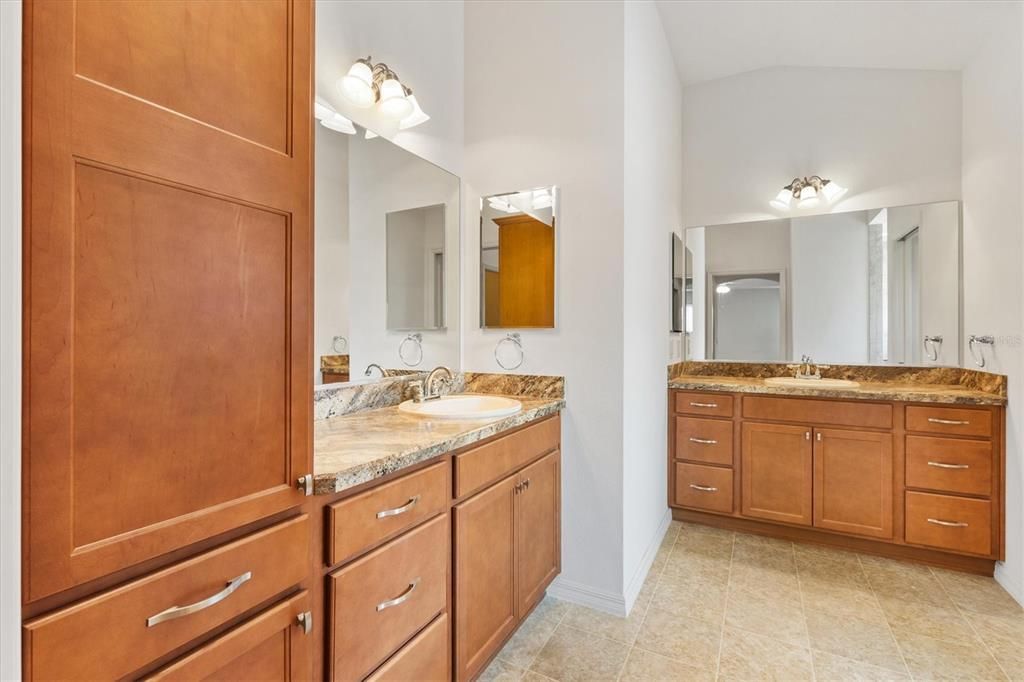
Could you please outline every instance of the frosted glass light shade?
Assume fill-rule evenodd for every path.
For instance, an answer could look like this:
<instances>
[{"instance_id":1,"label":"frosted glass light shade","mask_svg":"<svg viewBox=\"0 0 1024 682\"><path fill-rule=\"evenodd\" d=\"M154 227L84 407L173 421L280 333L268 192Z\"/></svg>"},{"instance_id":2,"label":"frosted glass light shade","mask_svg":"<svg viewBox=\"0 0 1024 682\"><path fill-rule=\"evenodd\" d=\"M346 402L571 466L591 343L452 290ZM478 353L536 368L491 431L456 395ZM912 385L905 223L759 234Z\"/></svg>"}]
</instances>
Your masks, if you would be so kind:
<instances>
[{"instance_id":1,"label":"frosted glass light shade","mask_svg":"<svg viewBox=\"0 0 1024 682\"><path fill-rule=\"evenodd\" d=\"M825 200L830 202L834 201L842 196L847 192L846 188L841 187L837 183L830 181L826 181L822 188L822 192L821 193Z\"/></svg>"},{"instance_id":2,"label":"frosted glass light shade","mask_svg":"<svg viewBox=\"0 0 1024 682\"><path fill-rule=\"evenodd\" d=\"M332 116L321 120L321 124L327 128L339 132L355 136L356 132L352 121L336 113Z\"/></svg>"},{"instance_id":3,"label":"frosted glass light shade","mask_svg":"<svg viewBox=\"0 0 1024 682\"><path fill-rule=\"evenodd\" d=\"M380 87L380 110L386 115L392 118L403 120L413 112L413 105L406 97L404 88L398 80L390 78L383 81Z\"/></svg>"},{"instance_id":4,"label":"frosted glass light shade","mask_svg":"<svg viewBox=\"0 0 1024 682\"><path fill-rule=\"evenodd\" d=\"M805 185L800 191L799 207L804 208L815 206L819 203L818 193L812 185Z\"/></svg>"},{"instance_id":5,"label":"frosted glass light shade","mask_svg":"<svg viewBox=\"0 0 1024 682\"><path fill-rule=\"evenodd\" d=\"M401 120L399 127L400 130L408 129L421 124L429 120L430 116L425 113L420 106L414 95L410 94L407 99L412 106L412 113Z\"/></svg>"},{"instance_id":6,"label":"frosted glass light shade","mask_svg":"<svg viewBox=\"0 0 1024 682\"><path fill-rule=\"evenodd\" d=\"M337 84L342 94L350 103L360 108L367 108L373 105L376 100L376 94L373 88L373 77L371 68L364 61L357 61L350 69L347 75L341 78Z\"/></svg>"},{"instance_id":7,"label":"frosted glass light shade","mask_svg":"<svg viewBox=\"0 0 1024 682\"><path fill-rule=\"evenodd\" d=\"M770 205L780 210L787 210L790 206L793 196L793 194L791 190L787 188L783 188L774 199L770 201Z\"/></svg>"},{"instance_id":8,"label":"frosted glass light shade","mask_svg":"<svg viewBox=\"0 0 1024 682\"><path fill-rule=\"evenodd\" d=\"M336 112L326 101L319 97L316 97L314 103L314 115L317 120L327 120L334 116Z\"/></svg>"}]
</instances>

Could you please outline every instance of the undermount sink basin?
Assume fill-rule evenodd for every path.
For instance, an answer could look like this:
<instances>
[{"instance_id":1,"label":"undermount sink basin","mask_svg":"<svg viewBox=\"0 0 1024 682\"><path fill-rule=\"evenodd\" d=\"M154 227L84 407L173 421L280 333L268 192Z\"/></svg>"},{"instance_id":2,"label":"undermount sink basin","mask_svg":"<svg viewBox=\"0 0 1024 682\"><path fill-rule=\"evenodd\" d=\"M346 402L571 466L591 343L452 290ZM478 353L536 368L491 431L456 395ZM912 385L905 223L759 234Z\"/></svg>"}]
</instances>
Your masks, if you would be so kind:
<instances>
[{"instance_id":1,"label":"undermount sink basin","mask_svg":"<svg viewBox=\"0 0 1024 682\"><path fill-rule=\"evenodd\" d=\"M858 382L849 380L825 378L817 379L808 379L792 377L773 377L764 380L765 384L776 386L802 388L854 388L859 386Z\"/></svg>"},{"instance_id":2,"label":"undermount sink basin","mask_svg":"<svg viewBox=\"0 0 1024 682\"><path fill-rule=\"evenodd\" d=\"M479 419L503 417L518 413L522 408L521 402L514 399L497 396L464 394L444 396L440 398L418 403L412 400L405 401L398 406L400 411L424 417L439 419Z\"/></svg>"}]
</instances>

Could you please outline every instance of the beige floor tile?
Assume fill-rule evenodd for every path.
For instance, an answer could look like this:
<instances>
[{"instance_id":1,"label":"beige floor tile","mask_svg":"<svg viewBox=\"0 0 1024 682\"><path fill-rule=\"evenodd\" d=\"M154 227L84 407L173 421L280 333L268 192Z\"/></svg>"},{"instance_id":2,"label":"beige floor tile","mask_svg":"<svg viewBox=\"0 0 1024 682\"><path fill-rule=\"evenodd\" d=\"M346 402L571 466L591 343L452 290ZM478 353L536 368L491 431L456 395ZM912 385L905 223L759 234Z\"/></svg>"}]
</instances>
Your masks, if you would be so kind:
<instances>
[{"instance_id":1,"label":"beige floor tile","mask_svg":"<svg viewBox=\"0 0 1024 682\"><path fill-rule=\"evenodd\" d=\"M683 554L694 554L707 557L726 559L730 559L733 548L733 537L701 533L681 533L674 544L670 558Z\"/></svg>"},{"instance_id":2,"label":"beige floor tile","mask_svg":"<svg viewBox=\"0 0 1024 682\"><path fill-rule=\"evenodd\" d=\"M795 571L791 572L768 567L734 561L731 565L729 575L729 585L744 588L750 588L760 590L780 598L787 598L799 603L800 597L800 582Z\"/></svg>"},{"instance_id":3,"label":"beige floor tile","mask_svg":"<svg viewBox=\"0 0 1024 682\"><path fill-rule=\"evenodd\" d=\"M808 612L806 614L808 633L812 648L866 663L900 672L905 672L905 667L897 645L886 622L871 621L825 612Z\"/></svg>"},{"instance_id":4,"label":"beige floor tile","mask_svg":"<svg viewBox=\"0 0 1024 682\"><path fill-rule=\"evenodd\" d=\"M912 633L949 641L967 644L977 644L977 639L969 624L951 602L948 608L936 606L930 604L879 595L879 601L883 612L894 633Z\"/></svg>"},{"instance_id":5,"label":"beige floor tile","mask_svg":"<svg viewBox=\"0 0 1024 682\"><path fill-rule=\"evenodd\" d=\"M653 596L661 576L661 572L655 573L653 567L649 572L646 578L634 605L634 610L638 608L646 608L649 604Z\"/></svg>"},{"instance_id":6,"label":"beige floor tile","mask_svg":"<svg viewBox=\"0 0 1024 682\"><path fill-rule=\"evenodd\" d=\"M738 586L731 583L726 608L725 622L727 626L744 629L798 646L808 647L809 643L801 602L798 594L794 597L780 596L753 586Z\"/></svg>"},{"instance_id":7,"label":"beige floor tile","mask_svg":"<svg viewBox=\"0 0 1024 682\"><path fill-rule=\"evenodd\" d=\"M654 593L650 607L675 613L717 622L721 622L725 610L728 582L717 577L709 579L702 575L688 575L684 574L672 575L667 573L662 576Z\"/></svg>"},{"instance_id":8,"label":"beige floor tile","mask_svg":"<svg viewBox=\"0 0 1024 682\"><path fill-rule=\"evenodd\" d=\"M560 623L528 670L562 682L596 682L604 680L615 680L622 668L629 650L627 645L562 624Z\"/></svg>"},{"instance_id":9,"label":"beige floor tile","mask_svg":"<svg viewBox=\"0 0 1024 682\"><path fill-rule=\"evenodd\" d=\"M939 569L931 569L956 605L963 610L990 615L1009 617L1022 615L1024 610L993 578Z\"/></svg>"},{"instance_id":10,"label":"beige floor tile","mask_svg":"<svg viewBox=\"0 0 1024 682\"><path fill-rule=\"evenodd\" d=\"M968 645L934 639L920 635L899 633L897 638L911 675L916 679L979 680L1001 680L1006 679L1002 670L986 649L979 645Z\"/></svg>"},{"instance_id":11,"label":"beige floor tile","mask_svg":"<svg viewBox=\"0 0 1024 682\"><path fill-rule=\"evenodd\" d=\"M728 580L729 569L731 562L730 557L718 557L673 550L661 571L661 577L679 576L688 577L698 575L708 579L717 580L724 583Z\"/></svg>"},{"instance_id":12,"label":"beige floor tile","mask_svg":"<svg viewBox=\"0 0 1024 682\"><path fill-rule=\"evenodd\" d=\"M714 671L717 663L722 628L720 622L705 620L663 610L652 604L638 635L635 646L644 650L662 655L691 666Z\"/></svg>"},{"instance_id":13,"label":"beige floor tile","mask_svg":"<svg viewBox=\"0 0 1024 682\"><path fill-rule=\"evenodd\" d=\"M871 587L879 596L896 597L906 601L914 601L952 609L954 605L939 581L929 567L890 560L885 558L862 556L862 567Z\"/></svg>"},{"instance_id":14,"label":"beige floor tile","mask_svg":"<svg viewBox=\"0 0 1024 682\"><path fill-rule=\"evenodd\" d=\"M479 677L477 682L515 682L521 679L526 671L524 669L514 666L500 658L495 658Z\"/></svg>"},{"instance_id":15,"label":"beige floor tile","mask_svg":"<svg viewBox=\"0 0 1024 682\"><path fill-rule=\"evenodd\" d=\"M788 681L813 680L813 672L811 654L807 648L794 646L773 639L748 632L727 627L723 635L718 680L783 680Z\"/></svg>"},{"instance_id":16,"label":"beige floor tile","mask_svg":"<svg viewBox=\"0 0 1024 682\"><path fill-rule=\"evenodd\" d=\"M967 613L966 617L977 634L991 652L1010 679L1024 681L1024 615L1013 617L990 616L981 614Z\"/></svg>"},{"instance_id":17,"label":"beige floor tile","mask_svg":"<svg viewBox=\"0 0 1024 682\"><path fill-rule=\"evenodd\" d=\"M635 605L629 616L625 618L579 605L571 605L562 621L563 624L591 633L600 635L632 646L647 610L647 605Z\"/></svg>"},{"instance_id":18,"label":"beige floor tile","mask_svg":"<svg viewBox=\"0 0 1024 682\"><path fill-rule=\"evenodd\" d=\"M546 596L505 645L498 655L504 662L526 670L546 643L569 608L569 603Z\"/></svg>"},{"instance_id":19,"label":"beige floor tile","mask_svg":"<svg viewBox=\"0 0 1024 682\"><path fill-rule=\"evenodd\" d=\"M814 545L796 545L794 551L797 566L801 579L810 578L834 584L843 584L854 587L869 589L869 584L858 559L857 555Z\"/></svg>"},{"instance_id":20,"label":"beige floor tile","mask_svg":"<svg viewBox=\"0 0 1024 682\"><path fill-rule=\"evenodd\" d=\"M558 682L558 681L544 675L531 671L527 671L522 678L522 682Z\"/></svg>"},{"instance_id":21,"label":"beige floor tile","mask_svg":"<svg viewBox=\"0 0 1024 682\"><path fill-rule=\"evenodd\" d=\"M663 656L634 647L630 652L620 677L621 682L712 682L716 679L713 671L697 668Z\"/></svg>"},{"instance_id":22,"label":"beige floor tile","mask_svg":"<svg viewBox=\"0 0 1024 682\"><path fill-rule=\"evenodd\" d=\"M880 682L910 680L909 675L871 665L825 652L812 650L815 677L818 682Z\"/></svg>"},{"instance_id":23,"label":"beige floor tile","mask_svg":"<svg viewBox=\"0 0 1024 682\"><path fill-rule=\"evenodd\" d=\"M739 542L739 537L743 537L738 535L733 547L732 560L734 564L741 564L772 569L787 573L796 573L796 562L794 553L791 547L778 547L769 545L753 544L747 544Z\"/></svg>"},{"instance_id":24,"label":"beige floor tile","mask_svg":"<svg viewBox=\"0 0 1024 682\"><path fill-rule=\"evenodd\" d=\"M679 535L700 533L701 534L731 538L738 534L733 531L718 528L711 526L701 524L686 522L679 522Z\"/></svg>"},{"instance_id":25,"label":"beige floor tile","mask_svg":"<svg viewBox=\"0 0 1024 682\"><path fill-rule=\"evenodd\" d=\"M812 612L837 618L850 617L885 624L885 618L876 598L869 588L854 585L822 577L808 577L801 573L800 582L804 608L808 615Z\"/></svg>"}]
</instances>

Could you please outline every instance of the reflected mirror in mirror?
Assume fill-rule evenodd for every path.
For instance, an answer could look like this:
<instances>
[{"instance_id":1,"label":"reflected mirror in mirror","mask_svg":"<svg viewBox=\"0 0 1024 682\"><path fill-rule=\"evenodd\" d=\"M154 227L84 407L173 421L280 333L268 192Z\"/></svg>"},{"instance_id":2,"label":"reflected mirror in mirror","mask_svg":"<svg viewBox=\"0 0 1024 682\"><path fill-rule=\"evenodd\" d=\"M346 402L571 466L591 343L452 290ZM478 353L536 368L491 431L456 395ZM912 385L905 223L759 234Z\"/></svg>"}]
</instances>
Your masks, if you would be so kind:
<instances>
[{"instance_id":1,"label":"reflected mirror in mirror","mask_svg":"<svg viewBox=\"0 0 1024 682\"><path fill-rule=\"evenodd\" d=\"M381 137L366 138L358 126L354 135L318 124L315 128L315 207L314 384L379 380L382 371L426 371L441 364L459 370L459 266L460 178Z\"/></svg>"},{"instance_id":2,"label":"reflected mirror in mirror","mask_svg":"<svg viewBox=\"0 0 1024 682\"><path fill-rule=\"evenodd\" d=\"M692 276L692 252L684 246L683 241L677 233L672 233L672 310L670 331L674 333L684 333L688 334L692 332L692 293L693 289Z\"/></svg>"},{"instance_id":3,"label":"reflected mirror in mirror","mask_svg":"<svg viewBox=\"0 0 1024 682\"><path fill-rule=\"evenodd\" d=\"M956 201L753 222L687 228L684 247L692 254L692 312L693 334L687 345L687 359L763 362L792 362L806 354L818 362L844 364L960 365L959 331L961 311L960 206Z\"/></svg>"},{"instance_id":4,"label":"reflected mirror in mirror","mask_svg":"<svg viewBox=\"0 0 1024 682\"><path fill-rule=\"evenodd\" d=\"M544 187L536 189L485 197L481 200L480 303L481 326L485 328L551 328L555 326L555 233L557 209L557 187Z\"/></svg>"}]
</instances>

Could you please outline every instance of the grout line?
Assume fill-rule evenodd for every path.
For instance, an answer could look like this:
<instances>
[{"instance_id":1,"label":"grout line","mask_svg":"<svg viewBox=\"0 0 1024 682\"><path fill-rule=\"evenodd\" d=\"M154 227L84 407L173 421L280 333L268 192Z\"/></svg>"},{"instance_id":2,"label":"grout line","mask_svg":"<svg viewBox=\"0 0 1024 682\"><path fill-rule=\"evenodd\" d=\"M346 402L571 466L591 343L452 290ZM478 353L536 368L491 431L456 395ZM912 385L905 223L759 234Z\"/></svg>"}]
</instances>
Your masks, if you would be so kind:
<instances>
[{"instance_id":1,"label":"grout line","mask_svg":"<svg viewBox=\"0 0 1024 682\"><path fill-rule=\"evenodd\" d=\"M724 634L729 597L731 590L732 568L736 544L736 533L733 531L731 545L729 566L727 571L726 592L725 602L721 618L720 636L718 646L718 651L716 659L715 676L717 681L720 675L722 651L724 643Z\"/></svg>"},{"instance_id":2,"label":"grout line","mask_svg":"<svg viewBox=\"0 0 1024 682\"><path fill-rule=\"evenodd\" d=\"M855 553L857 561L866 583L877 606L882 615L888 631L896 647L907 674L912 680L915 679L908 665L903 651L889 621L889 619L881 605L878 595L868 575L867 571L864 567L859 553Z\"/></svg>"},{"instance_id":3,"label":"grout line","mask_svg":"<svg viewBox=\"0 0 1024 682\"><path fill-rule=\"evenodd\" d=\"M807 637L808 650L811 658L811 673L813 682L817 680L814 663L814 650L811 645L810 635L809 637L810 630L804 598L804 593L800 576L799 563L796 552L796 543L791 542L791 548L794 570L796 574L801 613L803 618L805 633Z\"/></svg>"}]
</instances>

